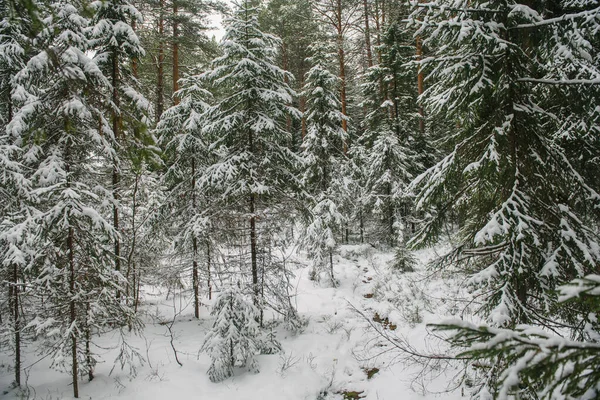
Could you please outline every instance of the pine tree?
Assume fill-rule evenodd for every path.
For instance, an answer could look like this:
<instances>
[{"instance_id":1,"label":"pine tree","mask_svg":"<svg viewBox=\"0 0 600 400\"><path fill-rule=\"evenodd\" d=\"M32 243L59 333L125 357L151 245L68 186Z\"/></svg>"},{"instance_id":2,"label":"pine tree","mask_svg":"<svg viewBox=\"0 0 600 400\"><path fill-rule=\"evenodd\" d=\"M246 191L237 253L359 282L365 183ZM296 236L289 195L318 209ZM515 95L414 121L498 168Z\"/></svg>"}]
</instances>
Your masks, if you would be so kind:
<instances>
[{"instance_id":1,"label":"pine tree","mask_svg":"<svg viewBox=\"0 0 600 400\"><path fill-rule=\"evenodd\" d=\"M206 335L202 350L208 353L212 360L208 373L211 382L219 382L233 376L233 367L246 367L249 371L259 373L258 362L255 357L259 349L259 339L260 329L257 322L259 311L252 303L247 301L240 289L237 285L232 285L221 293L213 307L211 313L215 318L212 329Z\"/></svg>"},{"instance_id":2,"label":"pine tree","mask_svg":"<svg viewBox=\"0 0 600 400\"><path fill-rule=\"evenodd\" d=\"M299 118L299 113L291 104L295 93L284 81L294 78L274 64L279 42L277 38L260 31L257 18L258 11L249 0L238 5L233 17L226 22L226 33L221 45L224 55L213 61L213 69L203 74L202 78L214 84L214 90L224 95L218 104L209 111L204 131L209 138L208 148L216 155L216 161L207 167L201 179L202 187L212 193L213 204L226 219L234 219L237 230L243 224L244 235L248 235L249 250L243 258L243 262L249 264L255 305L261 304L261 287L259 279L259 256L268 247L269 235L265 228L274 229L277 216L281 219L290 212L283 202L290 203L293 199L292 189L299 186L295 171L299 158L286 147L292 138L285 125L286 117Z\"/></svg>"}]
</instances>

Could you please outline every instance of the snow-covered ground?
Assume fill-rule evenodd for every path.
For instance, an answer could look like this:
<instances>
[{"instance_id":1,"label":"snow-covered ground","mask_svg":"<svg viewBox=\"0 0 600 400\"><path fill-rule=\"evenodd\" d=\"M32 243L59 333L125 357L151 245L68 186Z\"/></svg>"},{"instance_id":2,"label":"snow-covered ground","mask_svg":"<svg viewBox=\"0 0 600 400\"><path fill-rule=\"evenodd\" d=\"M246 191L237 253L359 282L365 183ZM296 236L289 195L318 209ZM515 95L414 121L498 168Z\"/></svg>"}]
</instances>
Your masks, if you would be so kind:
<instances>
[{"instance_id":1,"label":"snow-covered ground","mask_svg":"<svg viewBox=\"0 0 600 400\"><path fill-rule=\"evenodd\" d=\"M117 336L107 335L98 342L105 350L97 349L105 362L97 365L94 381L81 380L80 399L127 399L131 400L172 399L242 400L247 399L284 400L350 399L359 398L389 400L401 400L443 398L448 399L461 398L460 391L445 392L459 370L452 367L430 365L423 375L422 365L410 361L405 353L397 351L391 343L403 346L407 343L419 351L434 353L443 351L443 343L427 334L426 324L451 317L466 317L459 282L441 278L426 271L423 264L433 256L433 250L416 252L419 263L416 272L401 274L392 272L388 266L393 254L378 252L368 246L342 246L334 258L338 288L326 287L308 279L309 269L306 265L295 271L294 300L301 315L309 319L303 333L292 335L280 326L275 329L284 351L279 354L258 356L261 372L254 375L243 370L236 371L235 376L220 383L211 383L205 373L211 363L208 355L199 352L205 334L212 324L207 299L200 320L192 319L193 309L186 298L172 295L166 300L166 293L154 288L146 288L143 308L146 325L142 337L132 337L131 341L146 359L132 379L128 372L116 369L110 374L117 351L111 348ZM29 399L71 399L70 375L49 369L47 360L38 361L30 343L27 349L24 366L37 362L28 373ZM2 354L0 360L0 397L8 400L20 398L17 392L9 388L13 375L7 354ZM179 311L172 329L174 346L183 365L179 366L175 359L168 327L165 323L173 320L174 310ZM298 260L303 266L307 264L300 254Z\"/></svg>"}]
</instances>

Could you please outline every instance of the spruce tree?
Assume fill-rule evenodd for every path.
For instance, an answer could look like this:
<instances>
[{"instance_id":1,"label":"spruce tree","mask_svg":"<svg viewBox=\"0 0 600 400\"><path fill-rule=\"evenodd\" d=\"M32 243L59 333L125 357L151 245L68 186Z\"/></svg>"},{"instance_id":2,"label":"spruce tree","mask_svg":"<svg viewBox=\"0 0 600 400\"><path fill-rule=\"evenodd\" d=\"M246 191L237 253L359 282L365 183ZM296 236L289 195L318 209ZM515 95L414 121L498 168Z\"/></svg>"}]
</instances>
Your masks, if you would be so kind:
<instances>
[{"instance_id":1,"label":"spruce tree","mask_svg":"<svg viewBox=\"0 0 600 400\"><path fill-rule=\"evenodd\" d=\"M137 59L145 54L138 37L130 25L131 21L142 22L142 16L128 0L102 0L92 3L94 14L92 20L90 49L94 51L94 60L109 81L110 87L110 95L104 106L110 122L109 129L116 142L111 175L113 197L112 206L112 221L115 231L120 233L114 237L114 266L116 271L120 273L123 260L123 239L120 234L122 229L120 220L123 206L131 199L122 199L121 193L128 182L123 180L131 169L131 158L146 156L152 158L152 147L155 141L146 128L150 123L147 116L151 110L150 104L138 90L129 63L133 59Z\"/></svg>"},{"instance_id":2,"label":"spruce tree","mask_svg":"<svg viewBox=\"0 0 600 400\"><path fill-rule=\"evenodd\" d=\"M225 219L233 220L236 230L241 229L248 247L242 256L244 273L249 269L255 305L261 305L261 271L272 266L268 252L269 238L268 229L275 229L277 219L282 220L288 215L289 206L294 199L293 190L300 185L295 171L299 158L286 147L292 137L286 128L286 117L299 118L299 113L291 104L295 94L285 81L294 77L274 64L280 39L262 32L258 27L257 10L249 0L237 5L234 14L226 23L226 32L221 45L223 55L213 61L212 69L202 75L203 80L214 84L213 89L223 94L218 103L208 111L205 131L208 138L208 147L216 158L205 170L200 182L204 190L210 190L214 206ZM260 264L261 254L266 255L266 263Z\"/></svg>"},{"instance_id":3,"label":"spruce tree","mask_svg":"<svg viewBox=\"0 0 600 400\"><path fill-rule=\"evenodd\" d=\"M44 336L43 352L52 356L52 366L71 371L74 397L79 397L78 382L79 374L85 372L92 380L95 358L92 335L115 326L127 324L137 327L139 323L132 315L131 309L114 296L115 290L122 291L125 285L124 277L113 272L111 244L119 234L103 216L103 205L110 191L92 178L98 165L115 158L114 136L102 112L102 100L111 86L96 64L86 53L90 48L86 33L89 22L69 0L60 0L50 4L48 10L53 16L36 39L43 47L16 76L19 107L8 129L13 137L21 137L20 143L28 148L22 159L32 172L30 176L37 210L33 216L32 243L29 248L32 252L35 279L30 283L38 300L34 319L29 325Z\"/></svg>"},{"instance_id":4,"label":"spruce tree","mask_svg":"<svg viewBox=\"0 0 600 400\"><path fill-rule=\"evenodd\" d=\"M8 2L3 2L0 6L0 97L0 180L0 279L3 283L0 287L0 341L3 347L12 349L14 356L14 383L18 388L21 384L23 328L27 325L22 310L26 309L24 298L24 288L26 283L25 268L31 260L27 249L32 215L35 211L31 206L33 196L27 167L22 163L22 156L26 150L21 144L22 139L21 132L8 129L11 124L18 124L20 121L14 119L17 106L13 97L18 86L14 77L24 66L29 55L26 50L31 44L30 34L34 31L29 13Z\"/></svg>"},{"instance_id":5,"label":"spruce tree","mask_svg":"<svg viewBox=\"0 0 600 400\"><path fill-rule=\"evenodd\" d=\"M328 70L330 63L327 58L328 54L325 46L317 44L312 49L314 55L308 60L312 65L305 78L304 96L306 97L306 109L305 117L307 132L302 145L303 169L303 184L309 196L308 201L306 226L302 240L303 247L308 250L313 262L312 274L315 279L327 264L332 285L336 286L333 271L333 251L337 245L336 234L341 231L345 219L338 209L337 200L340 196L335 190L337 181L341 179L340 168L344 158L344 146L347 136L346 131L342 130L341 122L348 118L340 112L341 104L336 93L340 79Z\"/></svg>"},{"instance_id":6,"label":"spruce tree","mask_svg":"<svg viewBox=\"0 0 600 400\"><path fill-rule=\"evenodd\" d=\"M428 111L460 126L459 133L449 139L454 148L449 154L413 182L419 208L431 212L431 217L414 240L414 244L430 243L438 237L445 223L455 214L462 217L459 241L448 259L468 262L472 284L488 298L482 310L490 322L504 327L527 321L546 325L548 311L570 320L567 310L554 308L556 297L551 290L557 285L595 270L600 260L598 241L593 226L598 220L597 211L581 212L595 209L600 198L593 185L567 155L561 137L586 135L597 129L598 120L592 115L586 116L587 124L567 131L556 115L577 115L577 103L565 103L547 88L567 90L568 84L579 84L584 91L586 80L599 73L589 53L594 50L586 40L565 42L565 37L592 37L598 25L598 19L588 18L589 10L547 10L524 4L499 1L460 5L456 21L461 30L448 25L454 11L436 7L420 7L413 17L426 44L435 49L434 56L421 61L431 83L424 95ZM423 23L422 12L428 15ZM562 35L551 34L554 29Z\"/></svg>"},{"instance_id":7,"label":"spruce tree","mask_svg":"<svg viewBox=\"0 0 600 400\"><path fill-rule=\"evenodd\" d=\"M207 101L211 96L207 91L201 88L201 83L196 75L182 80L182 89L176 93L181 102L166 111L156 129L168 160L168 167L163 179L164 184L168 189L172 200L166 203L163 211L165 219L177 231L171 244L172 252L178 261L183 263L187 270L191 263L191 271L195 318L199 318L200 295L199 290L199 276L201 264L201 254L209 258L212 245L210 232L212 220L205 212L209 199L206 192L201 190L198 179L213 158L209 152L202 130L209 107ZM210 267L208 264L207 275L209 297L211 292Z\"/></svg>"},{"instance_id":8,"label":"spruce tree","mask_svg":"<svg viewBox=\"0 0 600 400\"><path fill-rule=\"evenodd\" d=\"M206 336L201 350L208 353L212 360L211 366L208 371L209 379L213 382L219 382L232 376L234 367L245 367L252 372L259 373L259 365L255 357L258 353L260 328L258 324L259 310L248 300L237 285L232 285L221 293L213 307L211 313L215 318L212 328Z\"/></svg>"},{"instance_id":9,"label":"spruce tree","mask_svg":"<svg viewBox=\"0 0 600 400\"><path fill-rule=\"evenodd\" d=\"M476 295L485 295L480 312L494 328L472 329L456 322L459 345L463 334L493 362L472 396L506 397L503 379L524 364L537 350L515 346L510 338L506 343L494 342L490 335L480 333L498 328L518 329L511 338L527 340L521 329L524 323L586 338L583 321L591 321L590 303L574 309L557 302L557 286L596 271L600 262L600 250L597 232L599 197L596 184L574 158L573 143L594 143L584 139L598 130L597 98L593 107L573 98L572 86L582 93L596 90L587 86L600 76L593 45L599 26L598 7L590 4L549 5L501 1L471 2L419 6L412 17L420 35L434 54L420 62L430 83L423 96L427 111L459 129L447 140L453 149L442 160L414 180L411 186L417 194L417 207L429 213L429 218L412 243L419 246L434 242L448 222L459 222L458 237L450 253L444 257L441 264L456 263L469 274L468 281ZM588 159L596 152L593 145L580 148ZM540 387L533 385L525 389L533 397ZM515 380L509 378L511 389Z\"/></svg>"}]
</instances>

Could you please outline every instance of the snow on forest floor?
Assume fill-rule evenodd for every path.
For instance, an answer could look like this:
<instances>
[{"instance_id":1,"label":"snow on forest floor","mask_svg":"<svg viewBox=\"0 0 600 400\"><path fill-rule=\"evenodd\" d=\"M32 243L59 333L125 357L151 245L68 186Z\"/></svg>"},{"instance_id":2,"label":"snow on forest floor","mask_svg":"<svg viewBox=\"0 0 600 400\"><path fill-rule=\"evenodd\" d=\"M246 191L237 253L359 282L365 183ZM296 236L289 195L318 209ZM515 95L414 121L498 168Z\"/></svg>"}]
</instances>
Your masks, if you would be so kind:
<instances>
[{"instance_id":1,"label":"snow on forest floor","mask_svg":"<svg viewBox=\"0 0 600 400\"><path fill-rule=\"evenodd\" d=\"M402 274L391 272L388 264L393 254L377 251L367 245L346 245L334 256L335 272L340 287L334 288L308 280L309 268L305 259L299 255L293 292L298 312L309 321L303 333L292 335L280 326L276 329L284 351L279 354L258 356L261 372L256 375L239 369L234 376L220 383L211 383L206 373L211 361L206 353L197 354L212 322L207 305L202 306L200 321L192 319L193 308L188 299L180 296L166 298L166 290L147 288L144 296L145 326L142 337L132 337L130 341L146 359L134 378L117 368L110 374L117 351L111 348L117 335L106 335L97 341L103 349L97 349L104 362L96 366L94 381L81 380L80 399L128 399L132 400L171 399L243 400L247 399L284 400L305 400L354 399L354 393L365 399L402 400L443 398L448 399L461 398L460 391L445 392L459 370L452 368L439 368L422 375L422 366L407 361L405 355L393 349L374 328L391 338L401 338L420 351L439 352L444 347L440 341L427 334L426 324L461 315L466 300L458 280L443 280L437 275L431 276L423 265L435 255L433 249L415 252L419 261L416 272ZM47 360L40 360L28 372L29 399L71 399L70 375L49 369ZM7 354L0 354L0 397L8 400L20 398L15 391L8 390L13 374ZM178 312L172 327L175 347L183 367L177 364L171 345L168 327L164 323L172 320L175 308ZM37 360L29 345L24 364L29 365Z\"/></svg>"}]
</instances>

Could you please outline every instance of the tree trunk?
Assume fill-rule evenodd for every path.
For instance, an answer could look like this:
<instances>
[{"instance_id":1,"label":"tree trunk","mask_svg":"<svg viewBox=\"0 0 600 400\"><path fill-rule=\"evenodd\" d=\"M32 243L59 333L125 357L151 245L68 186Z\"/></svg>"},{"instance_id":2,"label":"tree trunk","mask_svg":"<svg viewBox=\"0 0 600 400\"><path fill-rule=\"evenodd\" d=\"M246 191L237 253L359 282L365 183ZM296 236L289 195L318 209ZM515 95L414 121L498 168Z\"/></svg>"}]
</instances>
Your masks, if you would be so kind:
<instances>
[{"instance_id":1,"label":"tree trunk","mask_svg":"<svg viewBox=\"0 0 600 400\"><path fill-rule=\"evenodd\" d=\"M158 22L158 36L159 34L158 47L157 72L156 99L155 120L156 122L160 121L161 116L164 110L164 57L165 59L164 50L164 0L160 0L160 11Z\"/></svg>"},{"instance_id":2,"label":"tree trunk","mask_svg":"<svg viewBox=\"0 0 600 400\"><path fill-rule=\"evenodd\" d=\"M19 298L18 275L18 268L17 264L13 264L13 273L12 304L13 308L14 328L15 352L15 383L17 387L21 387L21 345L20 328Z\"/></svg>"},{"instance_id":3,"label":"tree trunk","mask_svg":"<svg viewBox=\"0 0 600 400\"><path fill-rule=\"evenodd\" d=\"M299 110L302 114L301 125L301 136L302 142L303 142L307 132L307 127L305 114L306 108L306 96L302 94L299 97ZM303 88L304 86L304 78L302 73L301 83L300 81L300 87Z\"/></svg>"},{"instance_id":4,"label":"tree trunk","mask_svg":"<svg viewBox=\"0 0 600 400\"><path fill-rule=\"evenodd\" d=\"M346 84L345 61L345 54L343 44L342 5L342 0L337 0L336 20L337 24L336 28L337 32L338 60L339 58L339 75L341 83L340 88L341 111L344 116L347 116L347 107ZM347 119L342 119L342 129L347 133ZM347 139L344 144L344 153L347 153L348 147Z\"/></svg>"},{"instance_id":5,"label":"tree trunk","mask_svg":"<svg viewBox=\"0 0 600 400\"><path fill-rule=\"evenodd\" d=\"M364 13L365 33L365 42L367 58L367 64L370 69L373 65L371 46L370 32L369 23L369 16L368 5L367 0L363 0Z\"/></svg>"},{"instance_id":6,"label":"tree trunk","mask_svg":"<svg viewBox=\"0 0 600 400\"><path fill-rule=\"evenodd\" d=\"M116 272L120 272L121 266L119 227L119 193L118 189L120 178L120 173L116 155L113 161L112 183L113 197L113 226L116 233L114 246L115 268ZM119 110L120 102L118 89L119 81L119 61L117 51L115 48L112 55L112 69L111 73L112 93L113 110L111 115L113 132L114 137L117 142L120 140L120 108ZM121 297L119 292L117 289L117 297Z\"/></svg>"},{"instance_id":7,"label":"tree trunk","mask_svg":"<svg viewBox=\"0 0 600 400\"><path fill-rule=\"evenodd\" d=\"M210 301L212 298L211 274L211 261L210 242L208 241L206 242L207 250L207 279L208 297Z\"/></svg>"},{"instance_id":8,"label":"tree trunk","mask_svg":"<svg viewBox=\"0 0 600 400\"><path fill-rule=\"evenodd\" d=\"M173 43L172 45L173 55L173 94L174 92L173 99L175 105L179 104L180 100L175 94L179 89L178 81L179 79L179 46L178 39L179 41L178 12L178 5L176 0L173 0Z\"/></svg>"},{"instance_id":9,"label":"tree trunk","mask_svg":"<svg viewBox=\"0 0 600 400\"><path fill-rule=\"evenodd\" d=\"M138 78L138 61L137 57L134 57L131 64L133 77L136 79ZM134 32L136 31L137 27L136 19L134 18L133 18L131 23L131 27Z\"/></svg>"},{"instance_id":10,"label":"tree trunk","mask_svg":"<svg viewBox=\"0 0 600 400\"><path fill-rule=\"evenodd\" d=\"M336 288L336 283L334 274L333 259L332 251L330 248L329 253L330 272L331 281L332 283L332 287Z\"/></svg>"},{"instance_id":11,"label":"tree trunk","mask_svg":"<svg viewBox=\"0 0 600 400\"><path fill-rule=\"evenodd\" d=\"M193 263L192 274L193 282L194 304L194 312L195 318L199 319L199 307L200 303L199 298L199 285L198 266L198 262L197 258L198 254L197 239L194 233L193 242ZM192 158L192 179L191 183L192 193L192 209L195 214L196 211L196 181L195 160L196 159Z\"/></svg>"},{"instance_id":12,"label":"tree trunk","mask_svg":"<svg viewBox=\"0 0 600 400\"><path fill-rule=\"evenodd\" d=\"M76 323L77 319L76 310L76 299L75 286L76 276L74 256L74 230L72 226L68 227L67 246L69 265L69 319L71 331L72 374L73 394L75 398L79 398L78 377L77 341L76 330ZM70 188L70 170L69 147L65 148L65 160L66 186Z\"/></svg>"},{"instance_id":13,"label":"tree trunk","mask_svg":"<svg viewBox=\"0 0 600 400\"><path fill-rule=\"evenodd\" d=\"M85 339L85 344L86 360L88 372L88 380L91 381L94 379L93 362L91 351L91 328L88 321L90 309L90 305L88 302L86 305L86 316Z\"/></svg>"},{"instance_id":14,"label":"tree trunk","mask_svg":"<svg viewBox=\"0 0 600 400\"><path fill-rule=\"evenodd\" d=\"M254 303L258 308L259 304L259 300L260 290L258 282L257 252L257 244L256 225L255 208L256 196L253 192L250 195L250 237L252 278L254 297Z\"/></svg>"},{"instance_id":15,"label":"tree trunk","mask_svg":"<svg viewBox=\"0 0 600 400\"><path fill-rule=\"evenodd\" d=\"M417 77L418 95L421 96L424 91L424 78L422 70L420 64L418 67ZM419 109L420 118L419 123L419 130L422 135L425 131L424 109L422 105L419 105L418 109ZM420 36L416 36L416 57L417 61L422 60L422 42Z\"/></svg>"}]
</instances>

